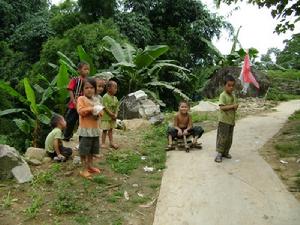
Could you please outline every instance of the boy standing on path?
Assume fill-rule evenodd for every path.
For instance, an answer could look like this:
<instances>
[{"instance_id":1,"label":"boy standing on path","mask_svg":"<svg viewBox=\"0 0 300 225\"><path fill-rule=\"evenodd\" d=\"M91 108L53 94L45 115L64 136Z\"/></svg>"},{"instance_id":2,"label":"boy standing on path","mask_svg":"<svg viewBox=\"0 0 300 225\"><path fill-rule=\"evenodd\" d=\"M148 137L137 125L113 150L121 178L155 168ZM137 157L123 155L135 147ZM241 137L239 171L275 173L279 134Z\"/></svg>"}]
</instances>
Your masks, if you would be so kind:
<instances>
[{"instance_id":1,"label":"boy standing on path","mask_svg":"<svg viewBox=\"0 0 300 225\"><path fill-rule=\"evenodd\" d=\"M64 135L64 139L65 141L69 141L72 137L74 128L79 118L79 116L76 109L77 99L78 97L83 95L83 80L89 75L90 69L89 64L84 62L80 62L77 67L79 73L79 77L73 78L70 81L67 89L68 89L70 96L70 100L68 104L68 108L65 115L65 119L67 123L66 130L65 128Z\"/></svg>"},{"instance_id":2,"label":"boy standing on path","mask_svg":"<svg viewBox=\"0 0 300 225\"><path fill-rule=\"evenodd\" d=\"M224 91L220 94L219 101L220 110L219 115L219 121L217 133L216 150L218 153L214 161L218 163L222 162L222 156L229 159L232 157L229 153L230 148L232 143L233 133L235 122L235 117L236 111L238 107L237 100L233 92L235 85L235 79L229 75L225 77L224 84Z\"/></svg>"}]
</instances>

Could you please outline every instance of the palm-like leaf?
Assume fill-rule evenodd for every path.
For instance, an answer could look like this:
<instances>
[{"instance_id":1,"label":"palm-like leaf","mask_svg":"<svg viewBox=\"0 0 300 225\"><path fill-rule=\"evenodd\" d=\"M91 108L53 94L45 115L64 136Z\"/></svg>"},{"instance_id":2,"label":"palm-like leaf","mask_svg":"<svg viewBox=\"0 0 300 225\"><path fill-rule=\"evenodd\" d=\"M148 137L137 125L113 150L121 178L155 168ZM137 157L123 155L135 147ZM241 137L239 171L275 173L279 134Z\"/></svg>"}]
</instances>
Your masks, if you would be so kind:
<instances>
[{"instance_id":1,"label":"palm-like leaf","mask_svg":"<svg viewBox=\"0 0 300 225\"><path fill-rule=\"evenodd\" d=\"M109 50L113 55L116 60L120 63L121 62L125 62L127 61L123 49L120 44L110 37L108 36L106 36L102 39L107 43L108 43L110 48L109 49Z\"/></svg>"},{"instance_id":2,"label":"palm-like leaf","mask_svg":"<svg viewBox=\"0 0 300 225\"><path fill-rule=\"evenodd\" d=\"M30 108L32 112L36 115L38 115L38 111L36 101L36 97L34 92L29 82L28 78L24 78L24 83L25 91L27 99L30 103Z\"/></svg>"},{"instance_id":3,"label":"palm-like leaf","mask_svg":"<svg viewBox=\"0 0 300 225\"><path fill-rule=\"evenodd\" d=\"M59 102L61 103L65 101L68 96L68 92L66 88L68 84L69 80L68 70L65 64L62 64L59 69L59 71L57 75L57 86L59 93Z\"/></svg>"},{"instance_id":4,"label":"palm-like leaf","mask_svg":"<svg viewBox=\"0 0 300 225\"><path fill-rule=\"evenodd\" d=\"M146 46L145 50L140 53L137 54L134 60L136 65L138 66L136 67L140 69L146 67L147 67L153 63L156 59L165 53L169 50L169 47L166 45L158 45L154 46Z\"/></svg>"},{"instance_id":5,"label":"palm-like leaf","mask_svg":"<svg viewBox=\"0 0 300 225\"><path fill-rule=\"evenodd\" d=\"M81 61L87 62L89 64L90 68L90 75L92 75L92 77L95 73L96 75L96 69L93 62L92 57L88 54L86 52L82 46L81 45L77 46L77 53Z\"/></svg>"},{"instance_id":6,"label":"palm-like leaf","mask_svg":"<svg viewBox=\"0 0 300 225\"><path fill-rule=\"evenodd\" d=\"M212 42L208 40L202 37L201 36L201 41L203 41L218 57L222 58L224 57L222 53L211 43Z\"/></svg>"},{"instance_id":7,"label":"palm-like leaf","mask_svg":"<svg viewBox=\"0 0 300 225\"><path fill-rule=\"evenodd\" d=\"M18 92L10 86L5 82L1 80L0 81L0 88L6 93L13 97L17 97L21 102L26 103L27 103L26 97L25 99L19 92Z\"/></svg>"},{"instance_id":8,"label":"palm-like leaf","mask_svg":"<svg viewBox=\"0 0 300 225\"><path fill-rule=\"evenodd\" d=\"M7 109L2 111L0 111L0 117L3 116L11 114L20 112L25 111L26 111L26 109L20 108L15 108L11 109Z\"/></svg>"},{"instance_id":9,"label":"palm-like leaf","mask_svg":"<svg viewBox=\"0 0 300 225\"><path fill-rule=\"evenodd\" d=\"M147 83L148 86L157 86L165 88L170 90L176 94L177 94L181 97L187 100L190 100L190 98L186 95L179 89L171 85L167 82L159 81L155 81L153 82Z\"/></svg>"}]
</instances>

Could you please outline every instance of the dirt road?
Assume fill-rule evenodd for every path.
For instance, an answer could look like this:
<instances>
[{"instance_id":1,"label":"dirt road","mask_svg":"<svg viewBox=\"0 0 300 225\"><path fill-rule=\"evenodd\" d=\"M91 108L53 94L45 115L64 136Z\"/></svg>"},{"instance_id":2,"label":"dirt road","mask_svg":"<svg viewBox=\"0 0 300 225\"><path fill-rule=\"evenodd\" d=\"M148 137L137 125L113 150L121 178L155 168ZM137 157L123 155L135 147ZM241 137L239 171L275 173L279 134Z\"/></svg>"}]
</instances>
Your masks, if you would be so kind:
<instances>
[{"instance_id":1,"label":"dirt road","mask_svg":"<svg viewBox=\"0 0 300 225\"><path fill-rule=\"evenodd\" d=\"M215 153L216 131L208 132L202 137L203 151L196 150L189 153L174 151L168 153L167 168L164 173L153 225L300 225L300 204L286 188L271 168L258 153L258 149L278 132L291 113L300 108L300 100L282 103L277 107L277 111L263 115L251 116L238 121L235 128L233 144L231 151L233 159L224 161L220 165L214 162Z\"/></svg>"}]
</instances>

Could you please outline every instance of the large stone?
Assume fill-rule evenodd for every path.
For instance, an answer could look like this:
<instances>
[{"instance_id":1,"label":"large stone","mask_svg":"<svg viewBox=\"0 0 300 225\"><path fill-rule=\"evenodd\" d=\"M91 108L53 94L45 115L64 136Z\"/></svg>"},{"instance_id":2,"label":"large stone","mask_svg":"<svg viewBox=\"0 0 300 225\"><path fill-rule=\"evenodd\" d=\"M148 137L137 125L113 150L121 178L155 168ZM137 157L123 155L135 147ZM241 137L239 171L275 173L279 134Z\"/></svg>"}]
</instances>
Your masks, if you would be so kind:
<instances>
[{"instance_id":1,"label":"large stone","mask_svg":"<svg viewBox=\"0 0 300 225\"><path fill-rule=\"evenodd\" d=\"M154 103L152 100L148 99L147 94L143 91L139 90L139 91L132 93L128 95L121 101L120 105L119 116L122 120L124 119L128 119L141 118L148 119L152 117L161 113L160 111L160 107L159 105Z\"/></svg>"},{"instance_id":2,"label":"large stone","mask_svg":"<svg viewBox=\"0 0 300 225\"><path fill-rule=\"evenodd\" d=\"M260 86L260 88L256 89L251 83L249 87L246 95L245 95L241 93L242 88L240 80L238 79L240 75L241 71L241 67L225 67L220 69L215 73L211 76L208 82L205 86L202 92L202 97L213 98L218 97L221 92L223 91L224 83L224 77L227 75L232 75L236 80L236 94L241 97L253 97L264 96L267 92L269 88L271 83L267 75L267 74L252 68L251 70L253 74Z\"/></svg>"},{"instance_id":3,"label":"large stone","mask_svg":"<svg viewBox=\"0 0 300 225\"><path fill-rule=\"evenodd\" d=\"M218 104L212 102L206 101L200 101L199 104L191 108L191 111L194 112L206 112L211 111L209 112L216 111L217 111L219 107Z\"/></svg>"},{"instance_id":4,"label":"large stone","mask_svg":"<svg viewBox=\"0 0 300 225\"><path fill-rule=\"evenodd\" d=\"M27 163L26 162L20 155L16 150L16 149L7 145L0 145L0 179L5 179L12 178L13 175L17 180L20 183L28 182L28 181L32 180L33 176Z\"/></svg>"},{"instance_id":5,"label":"large stone","mask_svg":"<svg viewBox=\"0 0 300 225\"><path fill-rule=\"evenodd\" d=\"M43 161L43 159L46 155L46 150L41 148L30 147L26 150L25 157L26 158L31 160L34 159L41 161Z\"/></svg>"}]
</instances>

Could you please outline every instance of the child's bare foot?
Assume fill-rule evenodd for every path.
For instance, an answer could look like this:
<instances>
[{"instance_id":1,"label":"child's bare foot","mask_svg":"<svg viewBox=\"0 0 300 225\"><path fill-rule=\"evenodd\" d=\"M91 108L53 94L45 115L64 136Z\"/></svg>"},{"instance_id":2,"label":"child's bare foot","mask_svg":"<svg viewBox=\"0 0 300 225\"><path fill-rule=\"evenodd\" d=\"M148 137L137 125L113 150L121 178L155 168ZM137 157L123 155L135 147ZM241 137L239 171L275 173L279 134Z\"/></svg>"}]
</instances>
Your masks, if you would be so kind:
<instances>
[{"instance_id":1,"label":"child's bare foot","mask_svg":"<svg viewBox=\"0 0 300 225\"><path fill-rule=\"evenodd\" d=\"M90 167L88 170L89 173L95 173L99 174L100 173L100 169L95 167Z\"/></svg>"},{"instance_id":2,"label":"child's bare foot","mask_svg":"<svg viewBox=\"0 0 300 225\"><path fill-rule=\"evenodd\" d=\"M96 159L101 159L101 155L100 154L96 154L92 156Z\"/></svg>"},{"instance_id":3,"label":"child's bare foot","mask_svg":"<svg viewBox=\"0 0 300 225\"><path fill-rule=\"evenodd\" d=\"M101 146L102 149L107 149L108 148L107 145L103 144Z\"/></svg>"},{"instance_id":4,"label":"child's bare foot","mask_svg":"<svg viewBox=\"0 0 300 225\"><path fill-rule=\"evenodd\" d=\"M79 175L84 178L91 180L92 179L91 174L89 171L85 170L86 171L80 171Z\"/></svg>"},{"instance_id":5,"label":"child's bare foot","mask_svg":"<svg viewBox=\"0 0 300 225\"><path fill-rule=\"evenodd\" d=\"M110 144L110 147L116 150L120 147L116 144Z\"/></svg>"}]
</instances>

